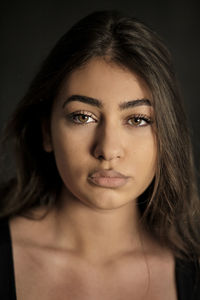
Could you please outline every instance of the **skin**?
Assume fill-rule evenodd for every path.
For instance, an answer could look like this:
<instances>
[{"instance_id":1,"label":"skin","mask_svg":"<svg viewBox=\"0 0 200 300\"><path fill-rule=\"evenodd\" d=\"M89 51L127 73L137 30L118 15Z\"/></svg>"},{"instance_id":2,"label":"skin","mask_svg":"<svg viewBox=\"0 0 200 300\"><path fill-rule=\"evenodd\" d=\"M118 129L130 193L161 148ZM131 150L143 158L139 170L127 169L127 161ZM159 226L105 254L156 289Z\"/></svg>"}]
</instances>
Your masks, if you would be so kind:
<instances>
[{"instance_id":1,"label":"skin","mask_svg":"<svg viewBox=\"0 0 200 300\"><path fill-rule=\"evenodd\" d=\"M167 249L163 249L142 227L137 206L137 198L150 184L155 174L157 154L156 141L153 122L154 116L153 107L143 103L122 111L118 110L120 103L140 99L151 99L151 95L143 80L126 69L96 57L90 61L83 67L73 72L69 78L64 81L60 91L54 102L51 118L51 125L49 130L43 123L43 145L45 151L54 153L57 167L63 182L62 188L56 207L43 219L39 221L28 220L20 217L11 220L10 224L13 247L17 293L20 299L32 300L37 298L45 300L62 299L64 294L68 300L101 299L120 299L175 300L176 296L174 280L174 263L172 255ZM115 188L102 187L92 184L88 179L89 174L98 168L105 169L113 169L130 177L125 185ZM96 107L90 104L77 101L65 102L71 95L80 95L94 98L101 101L103 107ZM90 117L77 116L73 119L68 117L72 112L79 112L86 114L90 113ZM142 119L146 115L150 123ZM139 120L132 117L140 115Z\"/></svg>"},{"instance_id":2,"label":"skin","mask_svg":"<svg viewBox=\"0 0 200 300\"><path fill-rule=\"evenodd\" d=\"M66 215L71 219L73 215L73 242L82 247L87 254L93 248L93 255L98 258L106 253L112 252L114 244L118 245L120 240L129 233L134 239L135 247L138 247L139 235L139 218L135 200L150 184L155 174L157 153L155 136L153 126L141 119L139 125L135 125L130 118L134 115L144 115L153 120L153 108L148 105L141 105L121 111L117 108L123 102L141 99L150 99L150 93L143 80L127 70L98 58L92 60L84 67L75 71L63 85L58 96L55 100L52 113L50 134L44 132L44 149L49 152L54 151L57 167L63 182L63 187L60 199L61 207L60 212L64 213L63 221ZM104 188L96 186L88 181L89 174L97 168L112 169L130 177L126 185L118 188ZM76 101L65 104L67 98L77 94L99 99L102 103L102 108L98 108L88 104ZM76 125L77 122L83 122L81 117L75 119L76 123L69 120L68 115L77 111L93 115L86 120L87 125ZM113 240L111 250L107 242ZM79 230L84 223L84 233ZM97 243L97 235L102 237ZM116 229L119 235L116 239ZM74 223L78 226L75 230ZM68 231L68 237L72 235ZM91 232L91 225L94 230ZM64 228L69 227L64 224Z\"/></svg>"},{"instance_id":3,"label":"skin","mask_svg":"<svg viewBox=\"0 0 200 300\"><path fill-rule=\"evenodd\" d=\"M137 126L131 125L131 120L125 120L133 114L137 115L143 114L153 119L153 108L144 104L122 112L118 112L118 107L121 102L146 98L150 98L149 93L142 80L127 71L99 60L93 60L83 69L74 72L70 78L63 87L54 105L51 126L51 140L49 145L48 142L44 145L46 149L54 152L58 169L65 186L80 202L97 210L111 210L130 203L134 200L147 188L155 174L156 152L156 146L155 137L151 126L144 126L148 123L143 120L143 126ZM116 189L107 189L97 188L88 183L87 179L89 173L96 168L114 169L126 175L132 177L124 188ZM62 106L65 99L74 94L90 96L101 100L103 104L103 108L99 109L88 104L81 103L77 101L67 104L63 110ZM89 118L87 126L77 126L67 120L67 115L72 112L81 110L92 113L96 120ZM99 159L100 154L104 159Z\"/></svg>"}]
</instances>

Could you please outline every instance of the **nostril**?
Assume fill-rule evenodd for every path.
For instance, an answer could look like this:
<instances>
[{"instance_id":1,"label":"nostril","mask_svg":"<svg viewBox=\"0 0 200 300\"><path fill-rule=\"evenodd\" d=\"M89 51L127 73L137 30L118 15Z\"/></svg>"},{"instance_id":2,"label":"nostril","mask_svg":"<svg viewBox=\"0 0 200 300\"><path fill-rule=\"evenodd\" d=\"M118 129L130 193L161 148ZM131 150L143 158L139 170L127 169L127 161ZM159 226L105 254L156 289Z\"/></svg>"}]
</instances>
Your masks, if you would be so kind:
<instances>
[{"instance_id":1,"label":"nostril","mask_svg":"<svg viewBox=\"0 0 200 300\"><path fill-rule=\"evenodd\" d=\"M101 160L105 159L104 158L103 155L99 155L98 159L99 158Z\"/></svg>"}]
</instances>

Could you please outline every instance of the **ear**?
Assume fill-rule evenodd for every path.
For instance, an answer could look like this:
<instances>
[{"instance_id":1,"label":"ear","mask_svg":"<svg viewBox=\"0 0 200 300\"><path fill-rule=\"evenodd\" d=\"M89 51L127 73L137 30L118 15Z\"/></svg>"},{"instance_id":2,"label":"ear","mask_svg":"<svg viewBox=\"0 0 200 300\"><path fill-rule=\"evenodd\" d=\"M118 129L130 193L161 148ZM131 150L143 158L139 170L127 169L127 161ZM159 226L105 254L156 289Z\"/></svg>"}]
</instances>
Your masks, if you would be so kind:
<instances>
[{"instance_id":1,"label":"ear","mask_svg":"<svg viewBox=\"0 0 200 300\"><path fill-rule=\"evenodd\" d=\"M49 121L45 119L45 120L42 121L41 127L42 131L42 135L43 147L44 151L49 152L49 153L53 151L51 135L50 130L50 126Z\"/></svg>"}]
</instances>

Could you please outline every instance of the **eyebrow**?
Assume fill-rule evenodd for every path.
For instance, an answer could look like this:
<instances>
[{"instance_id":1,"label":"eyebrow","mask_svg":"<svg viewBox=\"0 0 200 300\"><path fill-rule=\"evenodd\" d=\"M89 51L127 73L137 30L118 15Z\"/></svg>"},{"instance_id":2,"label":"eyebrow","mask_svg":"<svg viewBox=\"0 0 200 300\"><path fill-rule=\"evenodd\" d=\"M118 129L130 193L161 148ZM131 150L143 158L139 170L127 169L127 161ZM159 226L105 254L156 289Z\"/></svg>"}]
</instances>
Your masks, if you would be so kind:
<instances>
[{"instance_id":1,"label":"eyebrow","mask_svg":"<svg viewBox=\"0 0 200 300\"><path fill-rule=\"evenodd\" d=\"M103 108L103 105L101 101L97 99L91 97L80 95L72 95L65 100L62 106L63 108L69 103L74 101L78 101L84 103L89 104L98 108ZM120 103L119 105L119 109L120 111L128 109L134 107L143 105L152 106L151 102L149 99L141 98L143 99L138 99L132 100L125 102Z\"/></svg>"}]
</instances>

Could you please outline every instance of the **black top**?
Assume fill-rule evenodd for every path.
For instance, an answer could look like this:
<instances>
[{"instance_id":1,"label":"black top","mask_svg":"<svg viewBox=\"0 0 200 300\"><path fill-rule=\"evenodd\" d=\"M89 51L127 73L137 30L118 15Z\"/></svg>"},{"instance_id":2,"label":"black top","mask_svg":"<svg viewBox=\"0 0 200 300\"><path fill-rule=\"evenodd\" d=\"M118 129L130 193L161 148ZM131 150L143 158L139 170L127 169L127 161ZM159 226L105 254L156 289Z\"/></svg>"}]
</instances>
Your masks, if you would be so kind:
<instances>
[{"instance_id":1,"label":"black top","mask_svg":"<svg viewBox=\"0 0 200 300\"><path fill-rule=\"evenodd\" d=\"M13 259L12 252L12 246L10 232L8 223L8 219L2 219L0 222L0 300L16 300L15 282L14 273ZM178 300L200 300L200 267L198 263L184 262L176 258L175 265L175 270L176 286L177 290Z\"/></svg>"}]
</instances>

